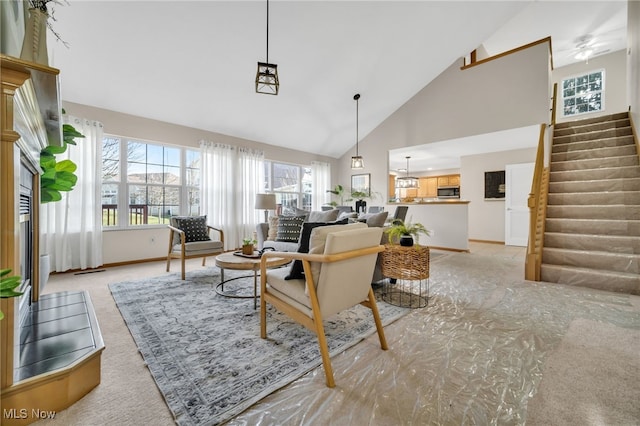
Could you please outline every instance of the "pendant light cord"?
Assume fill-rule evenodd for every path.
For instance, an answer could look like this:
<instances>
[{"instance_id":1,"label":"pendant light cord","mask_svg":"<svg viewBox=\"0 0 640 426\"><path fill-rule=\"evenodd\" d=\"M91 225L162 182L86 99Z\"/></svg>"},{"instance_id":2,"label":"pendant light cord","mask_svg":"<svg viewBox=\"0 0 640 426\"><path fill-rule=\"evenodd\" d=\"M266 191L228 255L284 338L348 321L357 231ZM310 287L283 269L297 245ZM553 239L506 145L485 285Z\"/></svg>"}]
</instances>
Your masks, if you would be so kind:
<instances>
[{"instance_id":1,"label":"pendant light cord","mask_svg":"<svg viewBox=\"0 0 640 426\"><path fill-rule=\"evenodd\" d=\"M269 47L269 0L267 0L267 16L266 35L266 63L269 63L268 55Z\"/></svg>"},{"instance_id":2,"label":"pendant light cord","mask_svg":"<svg viewBox=\"0 0 640 426\"><path fill-rule=\"evenodd\" d=\"M360 94L356 94L353 99L356 100L356 156L359 156L358 142L359 140L359 102Z\"/></svg>"}]
</instances>

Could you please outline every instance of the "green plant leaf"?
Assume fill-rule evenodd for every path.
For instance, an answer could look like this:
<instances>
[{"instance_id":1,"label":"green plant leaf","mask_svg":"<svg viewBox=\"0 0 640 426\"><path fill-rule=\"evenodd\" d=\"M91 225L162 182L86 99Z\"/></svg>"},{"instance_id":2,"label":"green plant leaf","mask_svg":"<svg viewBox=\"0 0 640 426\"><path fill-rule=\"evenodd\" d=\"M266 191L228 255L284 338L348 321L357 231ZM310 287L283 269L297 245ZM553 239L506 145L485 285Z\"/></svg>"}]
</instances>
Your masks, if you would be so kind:
<instances>
[{"instance_id":1,"label":"green plant leaf","mask_svg":"<svg viewBox=\"0 0 640 426\"><path fill-rule=\"evenodd\" d=\"M72 173L76 171L77 170L77 166L73 161L66 159L68 160L63 160L57 163L55 167L56 171L61 172L68 172Z\"/></svg>"},{"instance_id":2,"label":"green plant leaf","mask_svg":"<svg viewBox=\"0 0 640 426\"><path fill-rule=\"evenodd\" d=\"M64 146L58 146L50 145L46 147L41 151L41 156L43 152L46 154L53 156L64 153L68 147Z\"/></svg>"},{"instance_id":3,"label":"green plant leaf","mask_svg":"<svg viewBox=\"0 0 640 426\"><path fill-rule=\"evenodd\" d=\"M49 188L44 188L44 186L41 190L41 203L46 203L59 201L63 198L60 192L56 190Z\"/></svg>"}]
</instances>

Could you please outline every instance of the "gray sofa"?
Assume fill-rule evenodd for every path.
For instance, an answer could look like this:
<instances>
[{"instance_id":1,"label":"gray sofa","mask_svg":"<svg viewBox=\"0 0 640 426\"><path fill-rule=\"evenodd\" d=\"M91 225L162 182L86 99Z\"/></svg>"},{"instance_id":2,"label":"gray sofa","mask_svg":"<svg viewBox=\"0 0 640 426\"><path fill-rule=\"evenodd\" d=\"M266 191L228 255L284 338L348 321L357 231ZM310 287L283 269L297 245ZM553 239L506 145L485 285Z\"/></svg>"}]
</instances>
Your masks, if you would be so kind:
<instances>
[{"instance_id":1,"label":"gray sofa","mask_svg":"<svg viewBox=\"0 0 640 426\"><path fill-rule=\"evenodd\" d=\"M269 247L279 251L283 251L294 252L298 250L298 242L279 241L268 239L269 231L269 223L264 222L258 224L256 228L257 246L259 250ZM361 214L356 220L367 223L368 227L384 227L388 212L384 211L376 213ZM308 214L305 221L310 222L331 222L339 219L338 214L338 209L319 212L305 212ZM379 254L372 282L377 282L383 279L380 266L381 258L381 254ZM387 233L382 234L381 244L387 243Z\"/></svg>"}]
</instances>

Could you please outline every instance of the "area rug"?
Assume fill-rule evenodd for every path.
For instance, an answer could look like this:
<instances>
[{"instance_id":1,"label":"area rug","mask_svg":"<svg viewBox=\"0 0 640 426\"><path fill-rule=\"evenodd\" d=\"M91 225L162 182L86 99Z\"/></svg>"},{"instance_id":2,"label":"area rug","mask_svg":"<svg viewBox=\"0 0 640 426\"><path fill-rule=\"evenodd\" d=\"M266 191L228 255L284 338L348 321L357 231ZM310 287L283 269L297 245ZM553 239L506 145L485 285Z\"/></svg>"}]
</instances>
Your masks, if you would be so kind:
<instances>
[{"instance_id":1,"label":"area rug","mask_svg":"<svg viewBox=\"0 0 640 426\"><path fill-rule=\"evenodd\" d=\"M212 425L227 421L264 397L320 365L321 360L316 335L270 307L267 322L267 340L259 337L259 309L253 310L253 299L237 299L224 297L216 293L214 287L220 280L219 270L211 268L187 273L187 281L180 281L177 273L149 279L111 284L109 289L157 385L179 425ZM359 342L376 330L370 310L360 305L325 320L325 326L330 353L334 356ZM410 311L379 301L379 308L383 324L387 325ZM233 286L252 291L253 278L235 280ZM225 271L225 278L238 276L241 272Z\"/></svg>"}]
</instances>

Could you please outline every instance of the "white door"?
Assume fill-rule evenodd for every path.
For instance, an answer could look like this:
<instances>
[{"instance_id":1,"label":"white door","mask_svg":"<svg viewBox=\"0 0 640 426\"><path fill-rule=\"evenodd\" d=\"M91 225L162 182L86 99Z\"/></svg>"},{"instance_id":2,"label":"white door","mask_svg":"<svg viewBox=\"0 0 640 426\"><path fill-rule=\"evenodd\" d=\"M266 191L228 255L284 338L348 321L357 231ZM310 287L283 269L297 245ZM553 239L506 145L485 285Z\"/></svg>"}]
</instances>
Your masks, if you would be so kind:
<instances>
[{"instance_id":1,"label":"white door","mask_svg":"<svg viewBox=\"0 0 640 426\"><path fill-rule=\"evenodd\" d=\"M533 176L534 163L523 163L519 164L507 165L505 171L505 210L505 244L516 246L527 246L528 241L529 221L529 209L527 205L527 201L531 188Z\"/></svg>"}]
</instances>

